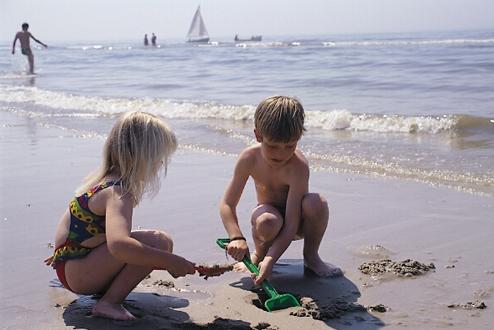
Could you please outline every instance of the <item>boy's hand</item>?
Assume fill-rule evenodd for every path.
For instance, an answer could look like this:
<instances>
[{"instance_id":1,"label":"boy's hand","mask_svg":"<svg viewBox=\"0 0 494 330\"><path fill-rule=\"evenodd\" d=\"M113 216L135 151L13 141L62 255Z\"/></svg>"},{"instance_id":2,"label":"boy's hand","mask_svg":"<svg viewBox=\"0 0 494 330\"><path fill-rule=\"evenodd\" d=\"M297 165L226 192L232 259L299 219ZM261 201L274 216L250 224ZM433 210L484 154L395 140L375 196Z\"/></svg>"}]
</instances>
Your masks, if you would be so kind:
<instances>
[{"instance_id":1,"label":"boy's hand","mask_svg":"<svg viewBox=\"0 0 494 330\"><path fill-rule=\"evenodd\" d=\"M242 239L243 240L235 240L230 242L227 246L227 251L229 255L233 257L236 261L242 261L242 260L248 252L248 247L246 241Z\"/></svg>"},{"instance_id":2,"label":"boy's hand","mask_svg":"<svg viewBox=\"0 0 494 330\"><path fill-rule=\"evenodd\" d=\"M259 264L259 275L257 276L253 275L253 278L256 285L260 285L264 280L265 279L271 276L274 263L272 258L270 257L265 257Z\"/></svg>"},{"instance_id":3,"label":"boy's hand","mask_svg":"<svg viewBox=\"0 0 494 330\"><path fill-rule=\"evenodd\" d=\"M174 255L173 262L171 262L169 266L166 269L170 274L171 275L175 278L184 276L188 274L193 274L196 272L195 265L194 263L190 262L184 258L180 257L181 256Z\"/></svg>"}]
</instances>

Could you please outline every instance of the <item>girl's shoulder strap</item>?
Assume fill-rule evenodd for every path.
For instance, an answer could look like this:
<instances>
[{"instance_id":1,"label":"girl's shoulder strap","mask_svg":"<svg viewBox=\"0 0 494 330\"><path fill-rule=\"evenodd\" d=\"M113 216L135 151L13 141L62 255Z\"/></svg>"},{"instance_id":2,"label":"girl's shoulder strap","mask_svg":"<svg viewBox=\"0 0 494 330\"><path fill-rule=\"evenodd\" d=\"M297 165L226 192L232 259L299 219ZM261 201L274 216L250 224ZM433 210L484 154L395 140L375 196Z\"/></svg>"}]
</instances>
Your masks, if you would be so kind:
<instances>
[{"instance_id":1,"label":"girl's shoulder strap","mask_svg":"<svg viewBox=\"0 0 494 330\"><path fill-rule=\"evenodd\" d=\"M111 181L106 181L102 183L97 185L92 188L86 193L87 197L90 197L96 193L106 188L111 187L117 185L117 186L121 186L121 180L109 180Z\"/></svg>"},{"instance_id":2,"label":"girl's shoulder strap","mask_svg":"<svg viewBox=\"0 0 494 330\"><path fill-rule=\"evenodd\" d=\"M101 184L100 185L101 189L102 189L113 186L118 185L116 186L121 186L121 180L109 180L111 181L107 181Z\"/></svg>"}]
</instances>

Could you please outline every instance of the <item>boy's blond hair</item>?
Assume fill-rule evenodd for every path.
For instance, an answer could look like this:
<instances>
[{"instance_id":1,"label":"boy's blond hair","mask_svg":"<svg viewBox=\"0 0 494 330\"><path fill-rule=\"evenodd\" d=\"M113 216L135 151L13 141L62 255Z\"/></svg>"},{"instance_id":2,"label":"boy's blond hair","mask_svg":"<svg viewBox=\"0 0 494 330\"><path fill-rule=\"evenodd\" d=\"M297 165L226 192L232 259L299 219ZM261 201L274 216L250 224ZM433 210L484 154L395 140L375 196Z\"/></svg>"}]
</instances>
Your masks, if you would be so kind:
<instances>
[{"instance_id":1,"label":"boy's blond hair","mask_svg":"<svg viewBox=\"0 0 494 330\"><path fill-rule=\"evenodd\" d=\"M255 128L258 133L272 141L285 143L300 139L305 130L304 125L305 116L303 106L296 98L284 96L273 96L265 99L257 106L254 117Z\"/></svg>"},{"instance_id":2,"label":"boy's blond hair","mask_svg":"<svg viewBox=\"0 0 494 330\"><path fill-rule=\"evenodd\" d=\"M105 176L112 174L118 174L121 186L125 192L131 195L136 205L140 202L144 193L148 191L155 193L159 190L159 169L163 166L166 171L171 155L177 149L177 140L172 130L157 116L143 112L129 112L122 115L114 125L105 143L103 155L103 161L99 169L87 177L83 185L77 190L76 194L81 194L102 181Z\"/></svg>"}]
</instances>

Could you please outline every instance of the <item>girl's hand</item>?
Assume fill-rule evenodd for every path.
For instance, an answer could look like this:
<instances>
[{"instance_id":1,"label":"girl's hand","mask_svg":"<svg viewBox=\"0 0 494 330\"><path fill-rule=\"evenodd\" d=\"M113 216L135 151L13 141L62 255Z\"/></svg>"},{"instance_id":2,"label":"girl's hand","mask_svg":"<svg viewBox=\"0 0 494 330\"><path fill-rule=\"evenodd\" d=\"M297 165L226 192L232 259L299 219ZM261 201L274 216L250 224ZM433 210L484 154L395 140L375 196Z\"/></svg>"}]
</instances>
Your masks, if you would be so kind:
<instances>
[{"instance_id":1,"label":"girl's hand","mask_svg":"<svg viewBox=\"0 0 494 330\"><path fill-rule=\"evenodd\" d=\"M185 276L188 274L192 274L196 273L195 264L189 261L184 258L177 255L173 255L173 259L171 261L169 266L167 266L166 270L175 278Z\"/></svg>"},{"instance_id":2,"label":"girl's hand","mask_svg":"<svg viewBox=\"0 0 494 330\"><path fill-rule=\"evenodd\" d=\"M242 261L242 260L248 252L248 247L246 241L242 239L243 240L235 240L230 242L227 246L227 251L229 255L233 257L236 261Z\"/></svg>"},{"instance_id":3,"label":"girl's hand","mask_svg":"<svg viewBox=\"0 0 494 330\"><path fill-rule=\"evenodd\" d=\"M253 278L256 285L260 285L263 281L265 279L270 277L272 273L272 269L274 264L273 259L270 257L265 257L259 264L259 275L257 276L253 275Z\"/></svg>"},{"instance_id":4,"label":"girl's hand","mask_svg":"<svg viewBox=\"0 0 494 330\"><path fill-rule=\"evenodd\" d=\"M53 260L53 256L51 256L47 257L44 261L44 263L48 266L50 266L52 264Z\"/></svg>"}]
</instances>

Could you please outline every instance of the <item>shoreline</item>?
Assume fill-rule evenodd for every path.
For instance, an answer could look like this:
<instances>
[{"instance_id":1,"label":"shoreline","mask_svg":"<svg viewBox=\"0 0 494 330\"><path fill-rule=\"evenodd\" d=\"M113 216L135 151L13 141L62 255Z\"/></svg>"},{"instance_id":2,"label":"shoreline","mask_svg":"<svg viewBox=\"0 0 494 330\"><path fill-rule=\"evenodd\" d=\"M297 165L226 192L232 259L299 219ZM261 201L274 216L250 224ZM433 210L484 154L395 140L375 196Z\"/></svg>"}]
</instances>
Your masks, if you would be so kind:
<instances>
[{"instance_id":1,"label":"shoreline","mask_svg":"<svg viewBox=\"0 0 494 330\"><path fill-rule=\"evenodd\" d=\"M337 300L367 306L382 304L389 308L386 312L364 311L349 311L334 319L322 320L290 315L290 310L268 313L257 308L252 301L256 299L248 274L230 273L204 281L196 275L174 280L165 271L155 271L125 301L141 318L131 324L137 329L177 327L252 328L265 321L272 328L352 329L389 327L466 328L487 329L494 321L494 316L490 311L494 305L494 262L490 255L492 248L494 199L405 180L311 171L311 191L321 192L330 202L330 223L320 250L322 258L342 268L345 273L343 277L332 279L313 278L303 272L302 241L294 242L278 262L272 283L278 291L316 299L321 307ZM59 287L53 270L43 265L42 259L50 254L55 226L74 190L86 174L99 164L104 139L76 137L71 131L41 126L31 119L0 111L1 180L0 227L2 255L1 264L0 315L5 329L122 328L130 324L86 316L92 302L90 297L79 297ZM218 203L232 171L235 157L194 152L181 149L173 158L159 193L153 200L147 199L135 210L134 227L165 229L174 238L176 253L198 263L225 263L225 255L214 243L215 239L226 235L218 215ZM367 276L357 269L362 263L384 258L400 261L410 258L427 264L435 263L435 270L412 278ZM254 189L249 181L238 208L242 231L248 236L250 211L255 202ZM488 309L448 308L452 304L464 304L478 299L484 301ZM173 281L175 288L159 285L160 281Z\"/></svg>"}]
</instances>

